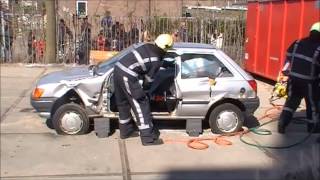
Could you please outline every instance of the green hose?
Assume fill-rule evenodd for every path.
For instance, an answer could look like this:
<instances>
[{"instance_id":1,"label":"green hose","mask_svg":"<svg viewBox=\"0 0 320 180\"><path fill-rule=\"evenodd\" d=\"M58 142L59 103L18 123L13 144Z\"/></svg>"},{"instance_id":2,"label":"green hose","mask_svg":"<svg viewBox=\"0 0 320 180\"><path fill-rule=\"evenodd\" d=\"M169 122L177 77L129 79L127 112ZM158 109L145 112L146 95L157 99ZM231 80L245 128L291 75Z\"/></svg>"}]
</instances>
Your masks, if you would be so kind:
<instances>
[{"instance_id":1,"label":"green hose","mask_svg":"<svg viewBox=\"0 0 320 180\"><path fill-rule=\"evenodd\" d=\"M285 149L293 147L301 144L305 142L311 136L314 131L316 126L314 126L311 132L306 136L297 142L289 145L281 146L275 146L263 145L251 143L245 140L244 141L243 135L244 137L245 133L241 134L240 137L240 141L248 145L259 148L259 149L263 148L276 149ZM275 121L276 120L270 120L256 127L250 128L249 127L248 131L258 135L272 135L272 132L269 130L265 129L261 129L259 128L265 125Z\"/></svg>"}]
</instances>

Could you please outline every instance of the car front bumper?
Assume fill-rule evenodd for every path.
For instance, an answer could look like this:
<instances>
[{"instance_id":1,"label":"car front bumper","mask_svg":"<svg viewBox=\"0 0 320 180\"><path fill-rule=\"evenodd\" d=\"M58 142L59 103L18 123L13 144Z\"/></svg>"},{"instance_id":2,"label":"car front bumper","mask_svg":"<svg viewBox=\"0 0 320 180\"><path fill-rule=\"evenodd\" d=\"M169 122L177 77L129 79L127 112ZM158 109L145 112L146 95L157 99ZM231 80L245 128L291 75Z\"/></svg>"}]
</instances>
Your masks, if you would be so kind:
<instances>
[{"instance_id":1,"label":"car front bumper","mask_svg":"<svg viewBox=\"0 0 320 180\"><path fill-rule=\"evenodd\" d=\"M260 104L260 101L258 97L254 98L252 98L244 99L240 100L244 106L246 110L247 115L248 114L252 114L256 111Z\"/></svg>"},{"instance_id":2,"label":"car front bumper","mask_svg":"<svg viewBox=\"0 0 320 180\"><path fill-rule=\"evenodd\" d=\"M51 110L55 101L58 99L56 98L41 98L37 100L35 100L31 98L30 102L31 102L32 107L39 113L39 116L46 118L50 118L51 114Z\"/></svg>"}]
</instances>

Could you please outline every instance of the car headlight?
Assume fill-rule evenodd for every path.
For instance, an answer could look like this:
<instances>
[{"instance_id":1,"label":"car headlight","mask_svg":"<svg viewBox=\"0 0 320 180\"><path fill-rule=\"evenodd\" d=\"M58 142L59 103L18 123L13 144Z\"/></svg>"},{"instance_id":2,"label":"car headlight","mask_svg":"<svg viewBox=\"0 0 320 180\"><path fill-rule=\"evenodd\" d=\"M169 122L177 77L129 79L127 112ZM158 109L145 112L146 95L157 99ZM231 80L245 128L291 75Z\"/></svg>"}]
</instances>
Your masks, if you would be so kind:
<instances>
[{"instance_id":1,"label":"car headlight","mask_svg":"<svg viewBox=\"0 0 320 180\"><path fill-rule=\"evenodd\" d=\"M32 95L32 99L36 100L40 99L44 92L44 89L36 87L33 92Z\"/></svg>"}]
</instances>

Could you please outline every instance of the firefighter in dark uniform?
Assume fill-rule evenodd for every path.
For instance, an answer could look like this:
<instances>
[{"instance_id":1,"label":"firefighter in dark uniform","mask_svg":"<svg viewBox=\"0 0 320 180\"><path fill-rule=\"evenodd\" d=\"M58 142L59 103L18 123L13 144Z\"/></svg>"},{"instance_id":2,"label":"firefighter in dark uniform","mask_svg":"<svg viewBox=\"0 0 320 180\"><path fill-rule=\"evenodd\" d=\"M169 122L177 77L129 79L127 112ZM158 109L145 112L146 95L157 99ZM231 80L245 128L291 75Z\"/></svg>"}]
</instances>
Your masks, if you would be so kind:
<instances>
[{"instance_id":1,"label":"firefighter in dark uniform","mask_svg":"<svg viewBox=\"0 0 320 180\"><path fill-rule=\"evenodd\" d=\"M160 132L154 127L150 110L149 100L144 91L143 87L140 85L139 80L144 80L143 85L148 87L152 83L154 76L160 67L164 65L164 61L162 59L167 49L171 48L173 44L173 40L170 34L162 34L157 37L154 43L143 43L138 45L129 53L120 59L116 64L114 70L114 79L116 103L119 111L119 120L120 138L123 139L130 137L135 131L135 123L140 131L140 137L143 145L155 145L164 143L159 138Z\"/></svg>"},{"instance_id":2,"label":"firefighter in dark uniform","mask_svg":"<svg viewBox=\"0 0 320 180\"><path fill-rule=\"evenodd\" d=\"M278 132L284 134L286 128L292 119L294 113L298 107L302 99L304 98L306 102L307 114L307 118L311 120L309 126L312 122L314 127L314 123L319 124L319 106L318 104L320 100L319 96L320 68L320 21L311 26L310 35L304 39L298 40L291 44L287 51L286 62L283 69L283 73L289 77L288 84L288 97L286 101L279 119L278 128Z\"/></svg>"}]
</instances>

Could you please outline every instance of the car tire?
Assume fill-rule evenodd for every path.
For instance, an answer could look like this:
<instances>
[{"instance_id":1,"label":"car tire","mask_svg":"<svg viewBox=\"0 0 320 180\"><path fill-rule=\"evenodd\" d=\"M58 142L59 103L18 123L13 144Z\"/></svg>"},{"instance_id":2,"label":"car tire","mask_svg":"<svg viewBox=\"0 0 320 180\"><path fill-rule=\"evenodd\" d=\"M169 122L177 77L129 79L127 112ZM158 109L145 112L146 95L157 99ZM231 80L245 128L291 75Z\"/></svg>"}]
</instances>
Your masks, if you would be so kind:
<instances>
[{"instance_id":1,"label":"car tire","mask_svg":"<svg viewBox=\"0 0 320 180\"><path fill-rule=\"evenodd\" d=\"M53 129L54 129L53 122L52 124L52 120L53 119L50 118L46 119L46 124L48 128Z\"/></svg>"},{"instance_id":2,"label":"car tire","mask_svg":"<svg viewBox=\"0 0 320 180\"><path fill-rule=\"evenodd\" d=\"M53 126L57 133L63 135L79 135L87 133L89 131L90 123L89 119L86 112L84 108L77 104L73 103L69 103L63 105L57 109L57 110L54 114L52 120Z\"/></svg>"},{"instance_id":3,"label":"car tire","mask_svg":"<svg viewBox=\"0 0 320 180\"><path fill-rule=\"evenodd\" d=\"M244 119L244 115L240 109L236 106L230 103L227 103L219 105L212 110L209 117L209 122L211 129L212 133L220 134L231 133L239 131L243 124Z\"/></svg>"}]
</instances>

